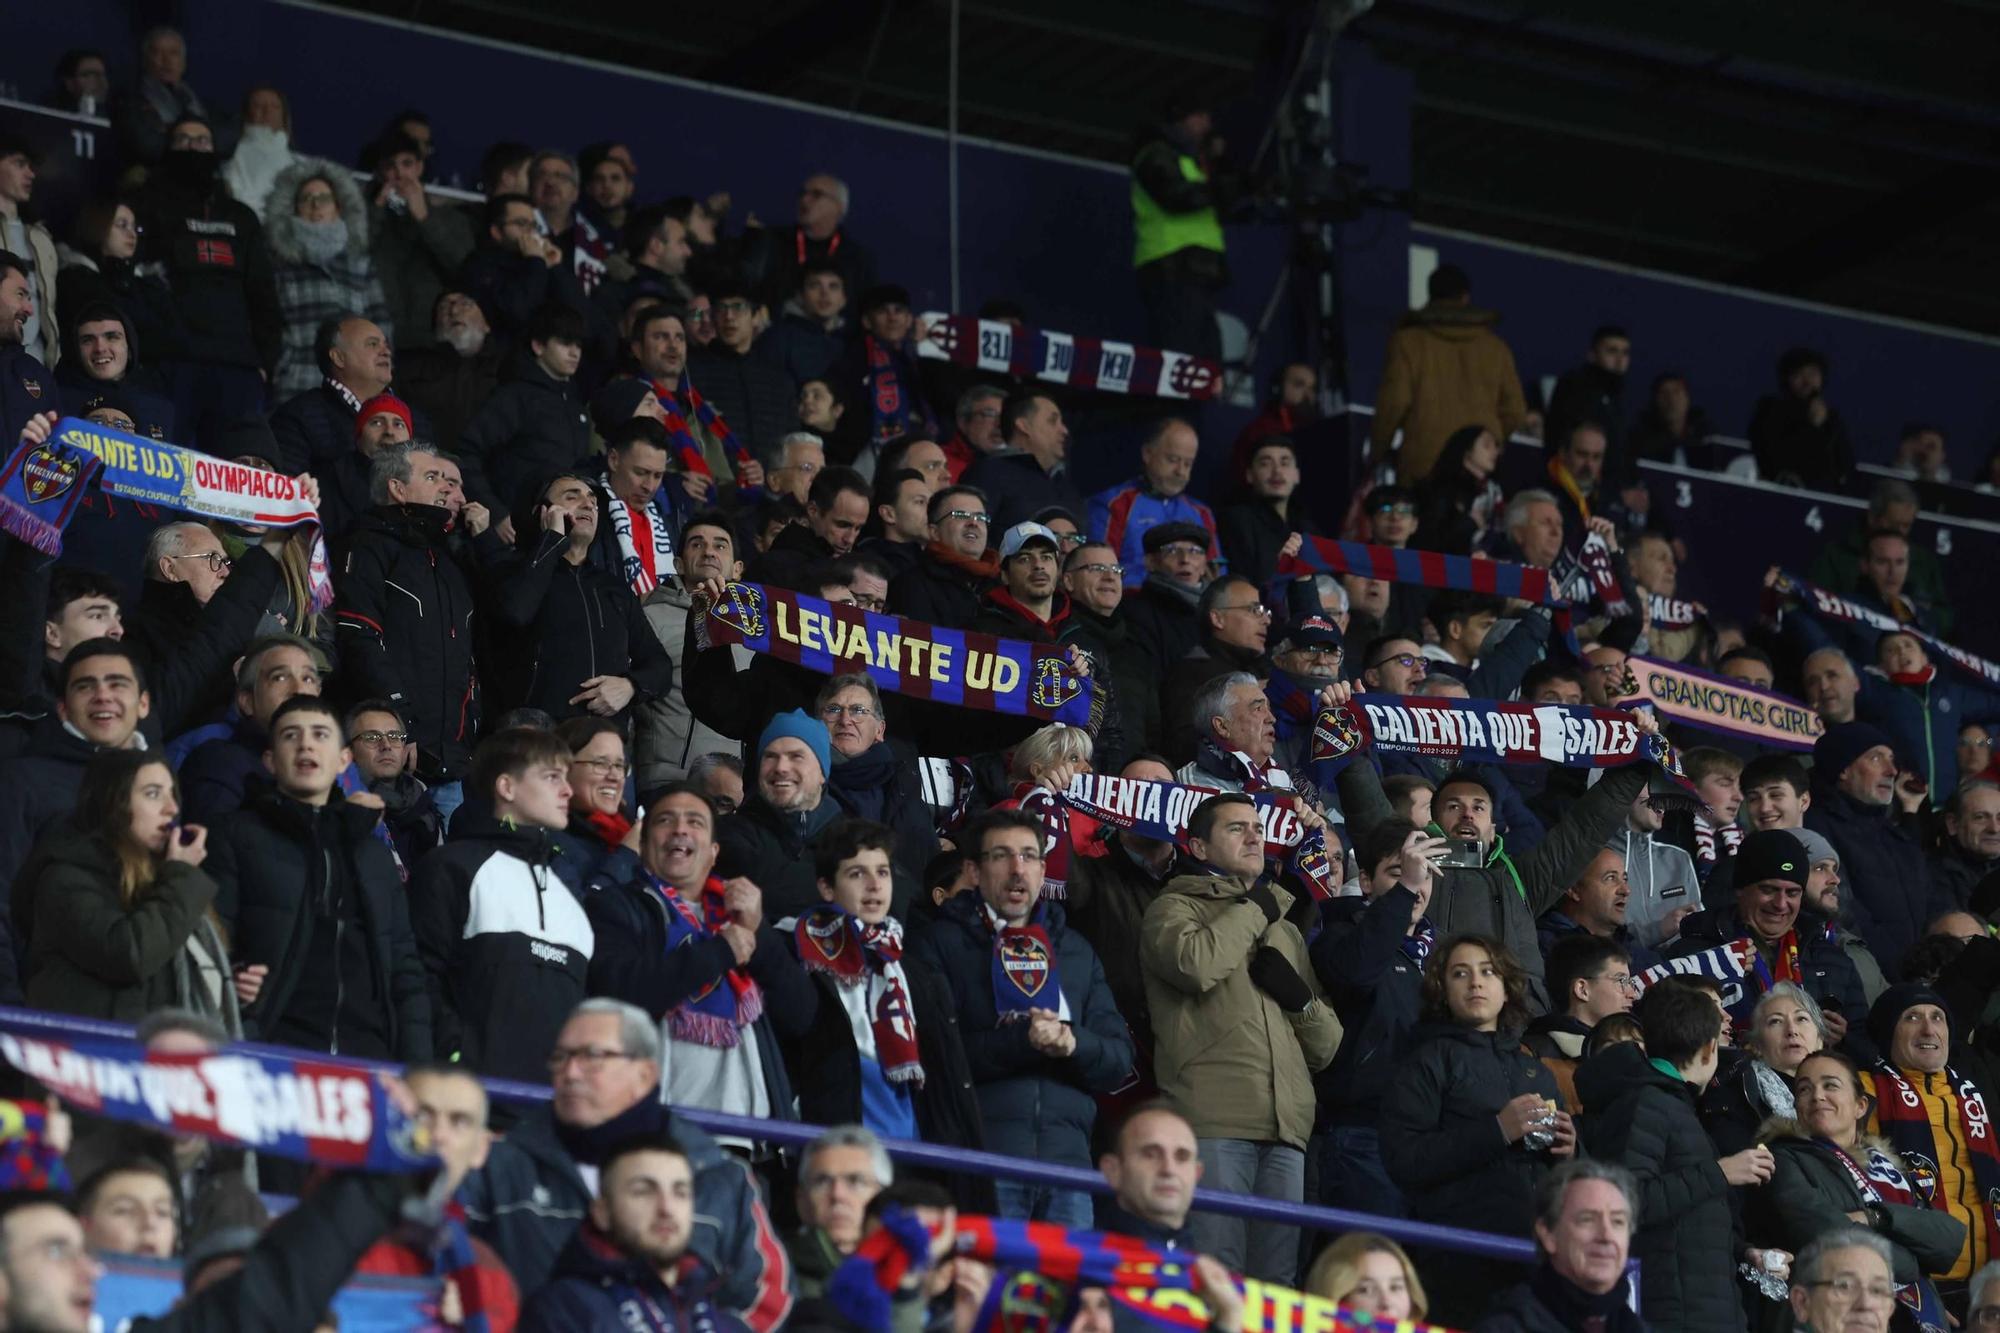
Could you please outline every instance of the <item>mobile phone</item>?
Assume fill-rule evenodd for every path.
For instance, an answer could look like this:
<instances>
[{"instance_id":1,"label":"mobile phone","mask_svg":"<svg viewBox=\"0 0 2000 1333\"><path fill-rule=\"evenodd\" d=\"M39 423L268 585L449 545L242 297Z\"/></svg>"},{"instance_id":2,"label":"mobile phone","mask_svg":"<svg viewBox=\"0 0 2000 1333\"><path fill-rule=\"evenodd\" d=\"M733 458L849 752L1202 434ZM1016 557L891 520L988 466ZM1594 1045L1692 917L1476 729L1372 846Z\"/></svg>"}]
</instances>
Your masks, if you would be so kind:
<instances>
[{"instance_id":1,"label":"mobile phone","mask_svg":"<svg viewBox=\"0 0 2000 1333\"><path fill-rule=\"evenodd\" d=\"M1483 864L1483 849L1480 841L1469 839L1449 839L1446 853L1439 863L1446 866L1477 868Z\"/></svg>"}]
</instances>

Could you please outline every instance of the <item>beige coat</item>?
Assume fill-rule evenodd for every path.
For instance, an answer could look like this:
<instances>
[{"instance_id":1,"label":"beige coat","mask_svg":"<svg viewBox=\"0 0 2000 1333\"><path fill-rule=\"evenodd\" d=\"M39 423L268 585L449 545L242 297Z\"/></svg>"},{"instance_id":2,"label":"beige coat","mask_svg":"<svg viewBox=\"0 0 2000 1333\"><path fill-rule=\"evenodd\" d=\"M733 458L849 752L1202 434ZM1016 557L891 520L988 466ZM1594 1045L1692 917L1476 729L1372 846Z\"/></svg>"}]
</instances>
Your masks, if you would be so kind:
<instances>
[{"instance_id":1,"label":"beige coat","mask_svg":"<svg viewBox=\"0 0 2000 1333\"><path fill-rule=\"evenodd\" d=\"M1400 428L1404 439L1395 457L1398 481L1409 486L1425 478L1449 437L1462 428L1478 424L1495 433L1502 444L1526 419L1526 405L1511 349L1492 329L1498 315L1475 307L1432 303L1406 315L1390 338L1372 426L1373 457L1379 461L1389 458L1389 443Z\"/></svg>"},{"instance_id":2,"label":"beige coat","mask_svg":"<svg viewBox=\"0 0 2000 1333\"><path fill-rule=\"evenodd\" d=\"M1239 879L1207 874L1176 876L1147 908L1139 929L1139 953L1155 1036L1155 1070L1160 1089L1187 1113L1198 1137L1280 1142L1303 1149L1314 1127L1316 1102L1312 1074L1331 1064L1343 1033L1325 999L1318 999L1302 1013L1289 1014L1252 982L1247 966L1258 945L1268 944L1282 953L1318 997L1320 993L1302 935L1287 919L1270 925L1261 909L1244 901L1249 887ZM1281 906L1289 910L1292 895L1273 887Z\"/></svg>"}]
</instances>

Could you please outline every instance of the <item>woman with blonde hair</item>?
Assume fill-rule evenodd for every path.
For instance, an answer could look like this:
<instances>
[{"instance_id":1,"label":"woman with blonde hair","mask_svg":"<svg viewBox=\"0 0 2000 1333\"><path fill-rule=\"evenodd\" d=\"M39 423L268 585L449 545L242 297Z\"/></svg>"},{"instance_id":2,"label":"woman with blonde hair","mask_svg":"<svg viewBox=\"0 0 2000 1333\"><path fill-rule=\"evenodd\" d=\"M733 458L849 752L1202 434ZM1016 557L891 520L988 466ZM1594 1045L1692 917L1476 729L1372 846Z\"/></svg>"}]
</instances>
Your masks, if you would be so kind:
<instances>
[{"instance_id":1,"label":"woman with blonde hair","mask_svg":"<svg viewBox=\"0 0 2000 1333\"><path fill-rule=\"evenodd\" d=\"M1428 1309L1428 1300L1420 1278L1406 1251L1392 1239L1370 1231L1345 1234L1319 1254L1306 1274L1303 1290L1308 1294L1335 1301L1353 1311L1387 1321L1423 1321Z\"/></svg>"},{"instance_id":2,"label":"woman with blonde hair","mask_svg":"<svg viewBox=\"0 0 2000 1333\"><path fill-rule=\"evenodd\" d=\"M999 808L1018 808L1038 818L1046 828L1044 897L1066 898L1073 845L1089 839L1095 832L1097 822L1070 808L1060 797L1077 774L1089 772L1094 748L1092 737L1084 729L1061 723L1053 723L1034 732L1017 745L1009 758L1008 775L1013 787L1009 798L998 803Z\"/></svg>"}]
</instances>

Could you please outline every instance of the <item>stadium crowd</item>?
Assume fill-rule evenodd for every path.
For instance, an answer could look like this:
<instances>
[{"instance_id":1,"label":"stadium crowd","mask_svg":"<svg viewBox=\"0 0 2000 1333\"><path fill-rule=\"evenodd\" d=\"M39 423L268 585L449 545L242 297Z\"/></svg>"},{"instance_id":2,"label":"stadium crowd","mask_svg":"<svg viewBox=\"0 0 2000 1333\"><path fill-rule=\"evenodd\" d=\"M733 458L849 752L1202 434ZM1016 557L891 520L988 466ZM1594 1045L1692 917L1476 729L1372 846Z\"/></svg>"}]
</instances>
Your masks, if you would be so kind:
<instances>
[{"instance_id":1,"label":"stadium crowd","mask_svg":"<svg viewBox=\"0 0 2000 1333\"><path fill-rule=\"evenodd\" d=\"M305 482L320 527L240 526L88 491L52 557L8 535L0 642L0 1003L126 1024L163 1056L252 1041L403 1067L392 1093L437 1145L434 1177L330 1172L50 1108L69 1186L0 1193L0 1330L86 1330L101 1255L177 1261L188 1295L147 1329L314 1328L352 1272L447 1274L442 1324L493 1329L969 1329L1014 1316L1011 1274L958 1252L956 1218L987 1215L1124 1235L1190 1262L1215 1329L1263 1328L1231 1272L1376 1314L1498 1333L2000 1330L2000 1155L1989 1113L2000 968L2000 701L1935 647L1979 608L1950 605L1937 558L1910 544L1915 492L1883 482L1860 525L1797 557L1813 583L1921 633L1821 615L1773 570L1755 623L1713 617L1678 572L1692 549L1729 540L1656 511L1637 471L1707 432L1684 379L1627 394L1632 334L1607 326L1535 411L1467 273L1447 264L1391 337L1366 476L1345 514L1305 512L1300 470L1349 468L1294 442L1319 409L1313 368L1286 366L1264 411L1233 441L1163 409L1127 482L1087 496L1070 479L1069 391L921 359L910 295L846 223L848 187L814 174L787 225L733 225L728 195L669 195L621 143L489 149L476 206L430 194L428 119L397 115L353 168L298 151L283 90L258 87L232 112L198 95L182 37L154 30L135 86L112 93L98 52L64 59L63 96L111 102L127 183L52 232L36 214L34 149L0 135L0 429L10 451L44 447L62 415ZM1819 729L1808 751L1632 712L1652 758L1603 769L1368 752L1318 781L1315 716L1366 695L1612 708L1636 698L1641 658L1800 698ZM1059 646L1094 701L1088 726L957 706L716 639L703 625L745 582L940 628ZM1135 154L1139 276L1157 331L1212 313L1226 181L1199 108L1181 107ZM1749 432L1764 476L1809 488L1847 481L1855 454L1814 352L1789 350ZM1534 568L1572 589L1597 552L1624 593L1548 602L1301 567L1323 537ZM1192 1209L1195 1186L1533 1240L1536 1268ZM892 1165L884 1141L913 1140L1101 1171L1110 1194ZM1172 836L1089 816L1068 794L1086 773L1201 789ZM923 1230L881 1305L857 1307L838 1275L914 1218ZM1138 1328L1133 1310L1084 1283L1019 1327ZM695 1128L688 1109L829 1127L802 1153ZM1329 853L1324 886L1266 845L1273 800ZM1547 482L1503 491L1500 451L1534 416ZM481 1076L549 1085L547 1104L490 1104ZM1207 495L1189 493L1199 457L1225 458ZM268 1224L257 1190L301 1198Z\"/></svg>"}]
</instances>

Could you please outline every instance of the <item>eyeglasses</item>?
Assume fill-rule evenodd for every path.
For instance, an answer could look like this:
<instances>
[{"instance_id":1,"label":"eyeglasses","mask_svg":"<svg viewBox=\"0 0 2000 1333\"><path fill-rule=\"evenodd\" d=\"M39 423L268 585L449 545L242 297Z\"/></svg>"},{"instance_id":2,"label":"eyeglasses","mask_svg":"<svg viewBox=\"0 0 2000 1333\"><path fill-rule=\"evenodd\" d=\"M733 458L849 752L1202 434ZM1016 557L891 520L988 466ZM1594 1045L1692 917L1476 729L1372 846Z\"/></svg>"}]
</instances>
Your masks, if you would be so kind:
<instances>
[{"instance_id":1,"label":"eyeglasses","mask_svg":"<svg viewBox=\"0 0 2000 1333\"><path fill-rule=\"evenodd\" d=\"M1799 1283L1806 1288L1831 1288L1843 1302L1853 1303L1865 1292L1872 1301L1887 1302L1894 1299L1894 1290L1889 1284L1880 1282L1866 1283L1850 1275L1842 1275L1837 1278ZM1990 1311L1994 1307L1981 1307Z\"/></svg>"},{"instance_id":2,"label":"eyeglasses","mask_svg":"<svg viewBox=\"0 0 2000 1333\"><path fill-rule=\"evenodd\" d=\"M548 1058L547 1065L552 1074L561 1073L573 1060L579 1063L585 1073L593 1074L599 1071L609 1060L637 1058L620 1050L595 1046L589 1047L567 1048L559 1047L552 1050Z\"/></svg>"},{"instance_id":3,"label":"eyeglasses","mask_svg":"<svg viewBox=\"0 0 2000 1333\"><path fill-rule=\"evenodd\" d=\"M1602 974L1592 980L1608 982L1619 990L1636 994L1642 989L1636 978L1628 973Z\"/></svg>"},{"instance_id":4,"label":"eyeglasses","mask_svg":"<svg viewBox=\"0 0 2000 1333\"><path fill-rule=\"evenodd\" d=\"M1073 547L1080 547L1087 544L1088 538L1083 533L1056 533L1059 543Z\"/></svg>"},{"instance_id":5,"label":"eyeglasses","mask_svg":"<svg viewBox=\"0 0 2000 1333\"><path fill-rule=\"evenodd\" d=\"M409 736L407 732L370 730L357 733L351 738L351 743L370 746L389 745L402 745L408 742Z\"/></svg>"},{"instance_id":6,"label":"eyeglasses","mask_svg":"<svg viewBox=\"0 0 2000 1333\"><path fill-rule=\"evenodd\" d=\"M887 610L886 597L856 593L853 599L853 604L866 611L882 612Z\"/></svg>"},{"instance_id":7,"label":"eyeglasses","mask_svg":"<svg viewBox=\"0 0 2000 1333\"><path fill-rule=\"evenodd\" d=\"M1416 513L1416 506L1406 503L1388 503L1375 506L1372 511L1375 515L1387 515L1403 517L1414 517Z\"/></svg>"},{"instance_id":8,"label":"eyeglasses","mask_svg":"<svg viewBox=\"0 0 2000 1333\"><path fill-rule=\"evenodd\" d=\"M335 195L330 191L314 191L300 194L297 199L297 204L309 207L317 207L323 205L332 205L335 201Z\"/></svg>"},{"instance_id":9,"label":"eyeglasses","mask_svg":"<svg viewBox=\"0 0 2000 1333\"><path fill-rule=\"evenodd\" d=\"M843 716L851 717L862 721L871 720L879 715L876 709L869 705L847 705L829 704L820 710L821 719L832 721L837 720Z\"/></svg>"},{"instance_id":10,"label":"eyeglasses","mask_svg":"<svg viewBox=\"0 0 2000 1333\"><path fill-rule=\"evenodd\" d=\"M713 309L718 313L726 313L734 315L741 315L751 313L752 305L747 301L731 299L716 303Z\"/></svg>"},{"instance_id":11,"label":"eyeglasses","mask_svg":"<svg viewBox=\"0 0 2000 1333\"><path fill-rule=\"evenodd\" d=\"M997 420L1001 415L1001 409L996 408L977 408L966 414L965 419Z\"/></svg>"},{"instance_id":12,"label":"eyeglasses","mask_svg":"<svg viewBox=\"0 0 2000 1333\"><path fill-rule=\"evenodd\" d=\"M176 555L170 558L180 560L196 560L205 561L212 572L220 573L232 567L233 562L219 551L205 553Z\"/></svg>"},{"instance_id":13,"label":"eyeglasses","mask_svg":"<svg viewBox=\"0 0 2000 1333\"><path fill-rule=\"evenodd\" d=\"M1076 572L1081 572L1089 574L1108 574L1113 576L1122 577L1125 568L1122 564L1097 562L1080 565L1076 567Z\"/></svg>"},{"instance_id":14,"label":"eyeglasses","mask_svg":"<svg viewBox=\"0 0 2000 1333\"><path fill-rule=\"evenodd\" d=\"M1408 669L1415 669L1423 665L1425 659L1415 655L1405 653L1386 657L1370 665L1367 669L1373 670L1385 665L1392 663Z\"/></svg>"},{"instance_id":15,"label":"eyeglasses","mask_svg":"<svg viewBox=\"0 0 2000 1333\"><path fill-rule=\"evenodd\" d=\"M717 816L731 815L738 810L738 802L733 798L721 795L714 795L709 798Z\"/></svg>"},{"instance_id":16,"label":"eyeglasses","mask_svg":"<svg viewBox=\"0 0 2000 1333\"><path fill-rule=\"evenodd\" d=\"M1271 618L1272 614L1269 608L1260 602L1229 604L1218 605L1212 609L1219 611L1249 611L1258 618L1267 620Z\"/></svg>"},{"instance_id":17,"label":"eyeglasses","mask_svg":"<svg viewBox=\"0 0 2000 1333\"><path fill-rule=\"evenodd\" d=\"M967 520L974 521L984 524L990 521L990 515L983 511L971 511L955 509L944 512L941 519L952 520Z\"/></svg>"},{"instance_id":18,"label":"eyeglasses","mask_svg":"<svg viewBox=\"0 0 2000 1333\"><path fill-rule=\"evenodd\" d=\"M592 770L601 777L622 776L629 771L629 763L623 759L595 758L580 758L573 761Z\"/></svg>"},{"instance_id":19,"label":"eyeglasses","mask_svg":"<svg viewBox=\"0 0 2000 1333\"><path fill-rule=\"evenodd\" d=\"M1024 864L1041 863L1044 859L1044 852L1039 848L1010 849L1006 848L995 848L981 853L980 859L988 864L997 866L1016 862Z\"/></svg>"},{"instance_id":20,"label":"eyeglasses","mask_svg":"<svg viewBox=\"0 0 2000 1333\"><path fill-rule=\"evenodd\" d=\"M1160 547L1158 553L1173 558L1205 558L1208 553L1206 548L1188 543L1172 543Z\"/></svg>"},{"instance_id":21,"label":"eyeglasses","mask_svg":"<svg viewBox=\"0 0 2000 1333\"><path fill-rule=\"evenodd\" d=\"M835 1174L829 1173L814 1173L806 1178L805 1185L808 1193L820 1193L830 1189L837 1184L852 1192L861 1192L879 1184L878 1179L871 1174L856 1173Z\"/></svg>"},{"instance_id":22,"label":"eyeglasses","mask_svg":"<svg viewBox=\"0 0 2000 1333\"><path fill-rule=\"evenodd\" d=\"M707 324L713 322L713 313L711 309L698 307L689 309L686 317L688 322L694 324Z\"/></svg>"}]
</instances>

